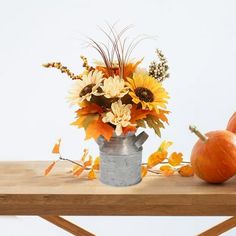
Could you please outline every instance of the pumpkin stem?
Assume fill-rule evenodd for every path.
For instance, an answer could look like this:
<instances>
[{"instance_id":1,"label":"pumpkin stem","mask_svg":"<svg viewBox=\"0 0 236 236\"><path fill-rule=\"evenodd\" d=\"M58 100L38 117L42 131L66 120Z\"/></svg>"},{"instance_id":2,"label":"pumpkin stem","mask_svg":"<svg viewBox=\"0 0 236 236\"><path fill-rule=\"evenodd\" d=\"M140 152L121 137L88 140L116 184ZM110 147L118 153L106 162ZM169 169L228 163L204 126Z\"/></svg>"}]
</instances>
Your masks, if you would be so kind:
<instances>
[{"instance_id":1,"label":"pumpkin stem","mask_svg":"<svg viewBox=\"0 0 236 236\"><path fill-rule=\"evenodd\" d=\"M197 135L203 142L206 142L208 139L208 137L200 132L197 128L196 126L192 126L190 125L189 127L190 131Z\"/></svg>"}]
</instances>

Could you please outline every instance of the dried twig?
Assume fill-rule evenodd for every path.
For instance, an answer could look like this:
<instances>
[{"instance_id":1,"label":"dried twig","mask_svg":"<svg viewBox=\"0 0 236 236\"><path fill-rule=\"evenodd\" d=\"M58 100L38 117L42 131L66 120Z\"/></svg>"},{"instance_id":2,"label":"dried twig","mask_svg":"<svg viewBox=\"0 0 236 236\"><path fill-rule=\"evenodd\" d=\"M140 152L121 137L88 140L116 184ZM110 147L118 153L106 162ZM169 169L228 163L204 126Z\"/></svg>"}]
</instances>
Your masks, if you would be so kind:
<instances>
[{"instance_id":1,"label":"dried twig","mask_svg":"<svg viewBox=\"0 0 236 236\"><path fill-rule=\"evenodd\" d=\"M63 158L60 154L59 159L60 160L67 161L79 166L84 167L83 165L70 159L66 158ZM91 168L87 167L86 166L85 170L91 170Z\"/></svg>"},{"instance_id":2,"label":"dried twig","mask_svg":"<svg viewBox=\"0 0 236 236\"><path fill-rule=\"evenodd\" d=\"M81 79L83 77L80 75L76 75L69 70L66 66L64 66L59 62L53 62L49 63L43 64L44 67L49 68L55 68L60 70L62 72L60 73L65 73L73 80Z\"/></svg>"},{"instance_id":3,"label":"dried twig","mask_svg":"<svg viewBox=\"0 0 236 236\"><path fill-rule=\"evenodd\" d=\"M66 73L72 80L76 80L81 79L83 75L82 74L78 75L76 75L72 72L65 66L64 66L59 62L53 62L49 63L43 64L44 67L49 68L55 68L61 71L61 73ZM87 72L89 72L96 69L91 66L89 66L87 59L87 58L81 55L80 58L81 58L83 62L83 63L82 67L83 66Z\"/></svg>"}]
</instances>

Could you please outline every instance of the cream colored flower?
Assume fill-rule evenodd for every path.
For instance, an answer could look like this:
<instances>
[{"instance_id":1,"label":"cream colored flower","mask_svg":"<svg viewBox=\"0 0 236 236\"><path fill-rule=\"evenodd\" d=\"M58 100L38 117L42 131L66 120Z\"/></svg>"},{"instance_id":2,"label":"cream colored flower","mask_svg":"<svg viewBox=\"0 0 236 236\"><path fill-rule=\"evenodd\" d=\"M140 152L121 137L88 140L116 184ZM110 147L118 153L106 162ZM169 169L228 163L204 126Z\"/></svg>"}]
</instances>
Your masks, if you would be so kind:
<instances>
[{"instance_id":1,"label":"cream colored flower","mask_svg":"<svg viewBox=\"0 0 236 236\"><path fill-rule=\"evenodd\" d=\"M102 95L97 91L101 84L104 79L103 77L103 73L101 71L95 70L96 71L91 71L87 74L85 74L83 75L81 80L76 80L72 88L69 92L68 101L69 101L71 105L77 105L85 100L90 101L90 100L93 94L97 96Z\"/></svg>"},{"instance_id":2,"label":"cream colored flower","mask_svg":"<svg viewBox=\"0 0 236 236\"><path fill-rule=\"evenodd\" d=\"M115 131L115 132L117 136L121 135L123 131L122 128L122 127L126 127L130 125L132 126L134 125L130 123L131 115L131 111L132 105L130 104L122 104L121 100L118 101L111 104L111 111L107 112L103 118L102 120L103 122L108 123L108 122L116 126Z\"/></svg>"},{"instance_id":3,"label":"cream colored flower","mask_svg":"<svg viewBox=\"0 0 236 236\"><path fill-rule=\"evenodd\" d=\"M106 98L112 98L116 97L120 98L127 94L129 90L127 86L125 85L125 81L118 76L113 76L115 77L110 77L104 80L103 86L101 86L101 87L103 91L102 95L103 94Z\"/></svg>"}]
</instances>

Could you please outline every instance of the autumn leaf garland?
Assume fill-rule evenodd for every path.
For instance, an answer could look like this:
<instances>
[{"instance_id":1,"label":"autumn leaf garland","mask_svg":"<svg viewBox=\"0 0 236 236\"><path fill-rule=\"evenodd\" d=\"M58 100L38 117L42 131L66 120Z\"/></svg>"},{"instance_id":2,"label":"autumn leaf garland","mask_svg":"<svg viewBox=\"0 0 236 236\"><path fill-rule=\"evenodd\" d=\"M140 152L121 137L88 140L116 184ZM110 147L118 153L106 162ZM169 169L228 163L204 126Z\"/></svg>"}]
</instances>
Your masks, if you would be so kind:
<instances>
[{"instance_id":1,"label":"autumn leaf garland","mask_svg":"<svg viewBox=\"0 0 236 236\"><path fill-rule=\"evenodd\" d=\"M78 177L85 171L89 171L87 176L89 180L96 179L96 172L94 171L98 171L100 167L100 158L98 157L96 157L94 161L91 155L89 155L88 149L84 149L83 152L80 162L76 162L71 160L72 159L64 158L63 158L60 152L61 139L59 139L53 147L52 152L53 154L57 154L59 157L60 158L56 161L54 161L45 169L44 174L45 176L49 175L49 174L55 166L58 161L62 160L71 162L73 164L72 173L73 175Z\"/></svg>"},{"instance_id":2,"label":"autumn leaf garland","mask_svg":"<svg viewBox=\"0 0 236 236\"><path fill-rule=\"evenodd\" d=\"M193 173L192 168L189 164L185 165L185 164L190 162L183 162L183 155L180 151L179 153L175 152L171 153L168 157L168 149L173 143L174 142L167 141L163 141L157 150L150 155L148 159L147 163L143 164L142 169L142 176L145 176L148 171L153 173L165 175L163 176L170 176L178 172L181 176L186 177L193 176ZM159 166L158 170L157 168L153 171L152 169L157 166Z\"/></svg>"},{"instance_id":3,"label":"autumn leaf garland","mask_svg":"<svg viewBox=\"0 0 236 236\"><path fill-rule=\"evenodd\" d=\"M141 167L141 174L142 178L146 176L148 172L160 175L167 176L171 176L177 173L184 177L190 177L194 175L193 170L189 162L183 162L183 154L180 152L174 152L168 155L168 149L173 143L169 141L163 141L156 151L151 154L148 158L147 163L143 163ZM100 158L96 157L93 161L93 157L89 153L88 149L84 149L81 159L79 162L72 161L71 159L63 158L60 152L61 139L59 139L53 147L52 153L59 155L59 159L51 163L45 170L44 175L47 176L52 170L55 166L58 161L62 160L71 162L73 164L72 173L73 175L78 177L82 175L83 172L86 172L88 180L92 180L98 178L96 173L100 168Z\"/></svg>"}]
</instances>

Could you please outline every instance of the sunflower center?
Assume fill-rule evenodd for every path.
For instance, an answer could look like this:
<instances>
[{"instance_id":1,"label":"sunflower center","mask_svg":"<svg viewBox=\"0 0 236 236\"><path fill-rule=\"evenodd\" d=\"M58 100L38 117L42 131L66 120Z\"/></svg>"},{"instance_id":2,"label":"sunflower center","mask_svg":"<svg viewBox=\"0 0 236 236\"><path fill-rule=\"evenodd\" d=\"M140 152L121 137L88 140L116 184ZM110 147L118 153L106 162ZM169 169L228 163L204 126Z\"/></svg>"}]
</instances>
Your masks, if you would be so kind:
<instances>
[{"instance_id":1,"label":"sunflower center","mask_svg":"<svg viewBox=\"0 0 236 236\"><path fill-rule=\"evenodd\" d=\"M94 84L90 84L86 86L85 86L81 91L79 95L81 97L85 96L87 94L92 92L92 88L96 85Z\"/></svg>"},{"instance_id":2,"label":"sunflower center","mask_svg":"<svg viewBox=\"0 0 236 236\"><path fill-rule=\"evenodd\" d=\"M134 91L136 95L137 96L138 96L141 101L148 102L153 102L154 100L154 96L153 94L149 89L141 87L137 87Z\"/></svg>"}]
</instances>

